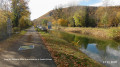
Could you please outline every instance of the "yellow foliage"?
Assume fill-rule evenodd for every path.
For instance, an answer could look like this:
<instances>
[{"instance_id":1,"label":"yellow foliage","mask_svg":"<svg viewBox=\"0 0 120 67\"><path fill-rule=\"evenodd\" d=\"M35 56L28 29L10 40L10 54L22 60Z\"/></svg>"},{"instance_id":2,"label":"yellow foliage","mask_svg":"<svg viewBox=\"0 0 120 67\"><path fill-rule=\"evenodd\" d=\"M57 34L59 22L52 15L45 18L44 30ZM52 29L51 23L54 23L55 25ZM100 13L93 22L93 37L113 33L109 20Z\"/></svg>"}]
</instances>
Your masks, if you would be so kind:
<instances>
[{"instance_id":1,"label":"yellow foliage","mask_svg":"<svg viewBox=\"0 0 120 67\"><path fill-rule=\"evenodd\" d=\"M0 24L2 22L6 22L7 17L5 16L4 12L0 10Z\"/></svg>"},{"instance_id":2,"label":"yellow foliage","mask_svg":"<svg viewBox=\"0 0 120 67\"><path fill-rule=\"evenodd\" d=\"M53 25L58 25L56 20L53 19L52 22Z\"/></svg>"},{"instance_id":3,"label":"yellow foliage","mask_svg":"<svg viewBox=\"0 0 120 67\"><path fill-rule=\"evenodd\" d=\"M19 25L20 29L22 29L26 28L26 27L28 24L28 20L26 16L22 16L19 21Z\"/></svg>"},{"instance_id":4,"label":"yellow foliage","mask_svg":"<svg viewBox=\"0 0 120 67\"><path fill-rule=\"evenodd\" d=\"M57 23L62 26L68 26L68 21L63 19L58 19Z\"/></svg>"},{"instance_id":5,"label":"yellow foliage","mask_svg":"<svg viewBox=\"0 0 120 67\"><path fill-rule=\"evenodd\" d=\"M118 12L117 15L118 18L120 18L120 12Z\"/></svg>"}]
</instances>

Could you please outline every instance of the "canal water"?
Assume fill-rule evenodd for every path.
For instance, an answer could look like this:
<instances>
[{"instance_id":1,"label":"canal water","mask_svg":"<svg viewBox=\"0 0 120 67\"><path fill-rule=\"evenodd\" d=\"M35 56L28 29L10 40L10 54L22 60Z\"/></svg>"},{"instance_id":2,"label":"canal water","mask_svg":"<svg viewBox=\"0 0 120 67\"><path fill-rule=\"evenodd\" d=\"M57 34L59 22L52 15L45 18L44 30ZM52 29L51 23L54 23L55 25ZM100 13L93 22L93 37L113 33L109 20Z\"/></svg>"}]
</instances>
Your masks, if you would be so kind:
<instances>
[{"instance_id":1,"label":"canal water","mask_svg":"<svg viewBox=\"0 0 120 67\"><path fill-rule=\"evenodd\" d=\"M102 64L103 64L108 67L120 67L120 43L110 40L102 40L94 38L86 37L81 35L81 36L71 34L63 32L57 31L51 31L50 33L55 36L59 38L63 39L70 43L73 43L73 45L77 45L75 44L79 45L77 46L79 50L80 50L88 56L93 59L101 63Z\"/></svg>"}]
</instances>

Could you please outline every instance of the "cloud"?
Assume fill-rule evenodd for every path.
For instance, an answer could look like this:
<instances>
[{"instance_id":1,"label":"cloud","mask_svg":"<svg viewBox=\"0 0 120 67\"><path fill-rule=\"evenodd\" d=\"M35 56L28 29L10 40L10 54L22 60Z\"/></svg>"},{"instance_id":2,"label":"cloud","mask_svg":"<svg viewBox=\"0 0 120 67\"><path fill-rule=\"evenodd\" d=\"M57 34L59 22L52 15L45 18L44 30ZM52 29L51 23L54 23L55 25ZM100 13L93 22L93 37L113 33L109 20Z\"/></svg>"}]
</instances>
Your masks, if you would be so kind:
<instances>
[{"instance_id":1,"label":"cloud","mask_svg":"<svg viewBox=\"0 0 120 67\"><path fill-rule=\"evenodd\" d=\"M104 2L107 1L109 2L107 2L109 7L110 6L120 5L120 0L102 0L98 3L96 3L89 6L105 6Z\"/></svg>"},{"instance_id":2,"label":"cloud","mask_svg":"<svg viewBox=\"0 0 120 67\"><path fill-rule=\"evenodd\" d=\"M96 3L89 6L102 6L103 3L102 2L98 2L100 3Z\"/></svg>"},{"instance_id":3,"label":"cloud","mask_svg":"<svg viewBox=\"0 0 120 67\"><path fill-rule=\"evenodd\" d=\"M81 1L82 2L89 2L93 0L30 0L29 5L31 13L31 18L32 20L36 19L41 16L48 12L49 11L55 8L56 7L62 6L67 7L70 5L79 5ZM112 5L119 5L120 4L120 0L108 0L111 2L108 2ZM88 5L91 6L103 6L103 1L107 1L106 0L102 0L99 2L94 4Z\"/></svg>"},{"instance_id":4,"label":"cloud","mask_svg":"<svg viewBox=\"0 0 120 67\"><path fill-rule=\"evenodd\" d=\"M61 6L68 7L70 5L77 5L81 2L79 1L89 1L87 0L30 0L29 5L31 13L31 19L34 20L32 19L37 19L39 17L43 15L49 11L53 9L57 6Z\"/></svg>"}]
</instances>

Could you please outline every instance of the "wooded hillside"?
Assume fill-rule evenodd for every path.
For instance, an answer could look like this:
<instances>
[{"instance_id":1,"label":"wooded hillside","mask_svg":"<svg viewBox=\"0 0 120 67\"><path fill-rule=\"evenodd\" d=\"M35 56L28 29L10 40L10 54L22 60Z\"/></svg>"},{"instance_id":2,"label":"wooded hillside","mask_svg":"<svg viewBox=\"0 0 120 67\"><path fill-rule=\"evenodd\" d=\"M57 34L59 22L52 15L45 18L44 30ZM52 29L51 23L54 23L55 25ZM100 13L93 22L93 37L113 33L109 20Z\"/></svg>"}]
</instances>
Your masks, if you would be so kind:
<instances>
[{"instance_id":1,"label":"wooded hillside","mask_svg":"<svg viewBox=\"0 0 120 67\"><path fill-rule=\"evenodd\" d=\"M62 26L77 27L106 27L104 28L109 27L118 27L120 24L120 6L113 6L103 7L99 7L83 6L71 6L73 7L63 8L56 8L53 10L47 13L41 17L35 20L34 19L34 23L39 24L43 24L44 22L44 20L50 21L54 24L52 25L58 26Z\"/></svg>"}]
</instances>

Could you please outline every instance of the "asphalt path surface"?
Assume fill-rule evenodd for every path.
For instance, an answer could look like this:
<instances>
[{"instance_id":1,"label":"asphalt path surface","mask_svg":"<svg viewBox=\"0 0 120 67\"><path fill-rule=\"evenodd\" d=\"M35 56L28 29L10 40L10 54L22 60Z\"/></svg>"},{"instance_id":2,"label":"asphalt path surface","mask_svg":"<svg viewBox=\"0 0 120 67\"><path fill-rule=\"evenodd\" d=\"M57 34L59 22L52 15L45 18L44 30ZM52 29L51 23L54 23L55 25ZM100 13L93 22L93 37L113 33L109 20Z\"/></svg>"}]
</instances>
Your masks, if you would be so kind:
<instances>
[{"instance_id":1,"label":"asphalt path surface","mask_svg":"<svg viewBox=\"0 0 120 67\"><path fill-rule=\"evenodd\" d=\"M10 47L6 50L1 52L0 53L0 67L56 67L56 65L53 59L47 49L44 45L40 37L38 32L35 31L34 27L30 27L32 28L27 29L27 33L15 43ZM21 47L19 46L24 46L22 45L34 45L34 49L22 50L17 50Z\"/></svg>"}]
</instances>

